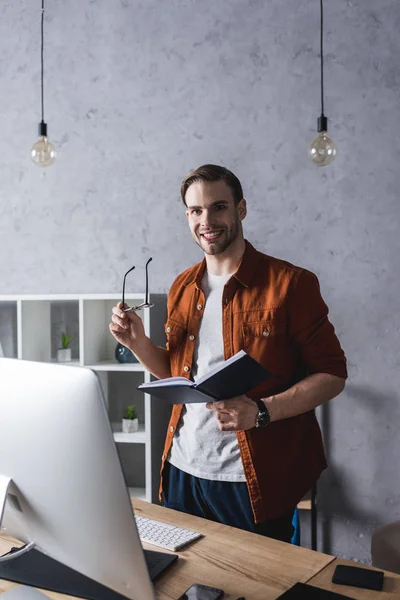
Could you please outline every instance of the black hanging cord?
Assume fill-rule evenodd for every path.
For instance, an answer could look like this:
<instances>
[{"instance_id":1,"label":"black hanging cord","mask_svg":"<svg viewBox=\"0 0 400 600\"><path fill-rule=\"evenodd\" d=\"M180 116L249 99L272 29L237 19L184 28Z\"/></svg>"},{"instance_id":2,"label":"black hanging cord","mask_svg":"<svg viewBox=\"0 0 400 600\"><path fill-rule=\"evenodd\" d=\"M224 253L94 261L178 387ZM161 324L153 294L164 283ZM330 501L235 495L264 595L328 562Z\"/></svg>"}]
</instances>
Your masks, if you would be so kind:
<instances>
[{"instance_id":1,"label":"black hanging cord","mask_svg":"<svg viewBox=\"0 0 400 600\"><path fill-rule=\"evenodd\" d=\"M318 119L318 132L327 131L328 127L328 120L324 113L324 71L323 67L324 63L323 54L323 27L324 23L323 16L323 0L320 0L320 67L321 75L320 79L321 85L321 115Z\"/></svg>"},{"instance_id":2,"label":"black hanging cord","mask_svg":"<svg viewBox=\"0 0 400 600\"><path fill-rule=\"evenodd\" d=\"M320 0L320 52L321 74L321 114L324 115L324 82L323 59L323 0Z\"/></svg>"},{"instance_id":3,"label":"black hanging cord","mask_svg":"<svg viewBox=\"0 0 400 600\"><path fill-rule=\"evenodd\" d=\"M44 122L44 0L42 0L41 24L41 108L42 122Z\"/></svg>"},{"instance_id":4,"label":"black hanging cord","mask_svg":"<svg viewBox=\"0 0 400 600\"><path fill-rule=\"evenodd\" d=\"M42 0L41 19L41 121L38 128L39 137L47 137L47 125L44 121L44 0Z\"/></svg>"}]
</instances>

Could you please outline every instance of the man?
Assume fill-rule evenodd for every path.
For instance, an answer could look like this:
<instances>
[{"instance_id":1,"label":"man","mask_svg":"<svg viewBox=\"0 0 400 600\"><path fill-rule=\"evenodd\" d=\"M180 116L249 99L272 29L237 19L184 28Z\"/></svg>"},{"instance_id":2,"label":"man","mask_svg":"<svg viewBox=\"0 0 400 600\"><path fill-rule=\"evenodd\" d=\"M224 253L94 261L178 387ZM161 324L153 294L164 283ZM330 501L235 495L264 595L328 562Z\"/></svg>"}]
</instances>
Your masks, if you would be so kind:
<instances>
[{"instance_id":1,"label":"man","mask_svg":"<svg viewBox=\"0 0 400 600\"><path fill-rule=\"evenodd\" d=\"M224 401L173 407L163 455L162 490L165 506L286 541L292 537L292 517L296 505L316 481L326 464L320 430L313 409L343 391L346 376L346 359L327 316L328 310L320 294L318 280L311 272L259 252L243 237L242 225L247 209L240 182L228 169L214 165L204 165L191 173L182 182L181 193L191 234L204 253L203 261L179 275L172 285L168 296L167 349L157 347L145 335L141 319L134 312L124 313L120 304L114 308L110 330L118 341L132 350L140 362L157 377L184 376L195 380L243 348L271 372L273 376L247 394Z\"/></svg>"}]
</instances>

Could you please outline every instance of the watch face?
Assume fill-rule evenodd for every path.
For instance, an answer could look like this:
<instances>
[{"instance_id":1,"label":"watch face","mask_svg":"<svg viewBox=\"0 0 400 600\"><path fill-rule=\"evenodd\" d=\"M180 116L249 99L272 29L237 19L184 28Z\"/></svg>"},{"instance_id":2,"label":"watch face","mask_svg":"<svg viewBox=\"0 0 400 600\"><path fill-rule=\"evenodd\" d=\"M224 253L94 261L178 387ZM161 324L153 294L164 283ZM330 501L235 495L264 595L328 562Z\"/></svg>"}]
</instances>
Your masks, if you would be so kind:
<instances>
[{"instance_id":1,"label":"watch face","mask_svg":"<svg viewBox=\"0 0 400 600\"><path fill-rule=\"evenodd\" d=\"M270 420L270 416L268 411L266 410L258 413L257 418L256 427L265 427L269 424Z\"/></svg>"}]
</instances>

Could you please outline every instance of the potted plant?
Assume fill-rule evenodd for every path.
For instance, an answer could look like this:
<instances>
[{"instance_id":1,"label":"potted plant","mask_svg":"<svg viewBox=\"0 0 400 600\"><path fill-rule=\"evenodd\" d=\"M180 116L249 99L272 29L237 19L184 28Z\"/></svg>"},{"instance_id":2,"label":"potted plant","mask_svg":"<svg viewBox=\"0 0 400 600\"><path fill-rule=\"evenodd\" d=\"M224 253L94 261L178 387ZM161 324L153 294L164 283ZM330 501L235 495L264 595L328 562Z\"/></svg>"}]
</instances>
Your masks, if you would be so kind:
<instances>
[{"instance_id":1,"label":"potted plant","mask_svg":"<svg viewBox=\"0 0 400 600\"><path fill-rule=\"evenodd\" d=\"M61 348L57 348L57 362L71 362L71 351L70 344L72 340L72 336L67 334L66 332L62 332L61 337Z\"/></svg>"},{"instance_id":2,"label":"potted plant","mask_svg":"<svg viewBox=\"0 0 400 600\"><path fill-rule=\"evenodd\" d=\"M122 422L122 429L123 433L132 433L138 431L138 420L135 405L127 405L124 410Z\"/></svg>"}]
</instances>

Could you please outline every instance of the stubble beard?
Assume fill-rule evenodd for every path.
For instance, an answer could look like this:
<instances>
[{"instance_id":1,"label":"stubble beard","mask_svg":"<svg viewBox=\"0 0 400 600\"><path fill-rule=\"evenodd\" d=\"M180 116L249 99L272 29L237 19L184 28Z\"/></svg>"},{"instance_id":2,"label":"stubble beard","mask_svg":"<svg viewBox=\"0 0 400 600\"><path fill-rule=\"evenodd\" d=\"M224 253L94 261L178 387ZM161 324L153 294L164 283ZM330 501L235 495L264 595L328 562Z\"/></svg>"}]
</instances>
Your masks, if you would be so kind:
<instances>
[{"instance_id":1,"label":"stubble beard","mask_svg":"<svg viewBox=\"0 0 400 600\"><path fill-rule=\"evenodd\" d=\"M206 241L203 246L202 240L205 238L197 234L194 235L194 240L206 254L210 255L216 255L221 254L227 250L237 239L239 234L240 228L240 222L237 218L229 229L224 228L221 238L217 240L213 245L208 245Z\"/></svg>"}]
</instances>

